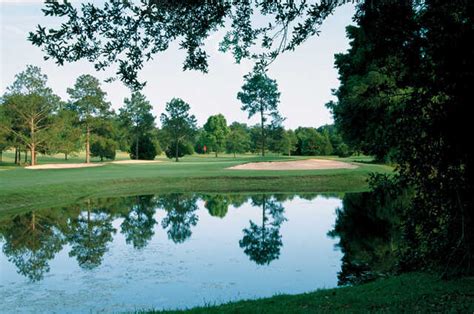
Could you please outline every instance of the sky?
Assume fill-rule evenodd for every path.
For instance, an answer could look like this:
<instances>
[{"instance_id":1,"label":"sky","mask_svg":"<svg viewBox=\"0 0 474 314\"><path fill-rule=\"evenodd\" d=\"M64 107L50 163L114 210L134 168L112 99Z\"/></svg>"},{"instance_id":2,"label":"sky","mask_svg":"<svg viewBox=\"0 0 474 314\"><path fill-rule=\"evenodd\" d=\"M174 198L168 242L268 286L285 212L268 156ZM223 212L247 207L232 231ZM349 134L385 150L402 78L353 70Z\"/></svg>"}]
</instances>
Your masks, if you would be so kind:
<instances>
[{"instance_id":1,"label":"sky","mask_svg":"<svg viewBox=\"0 0 474 314\"><path fill-rule=\"evenodd\" d=\"M220 31L212 34L206 43L206 49L209 56L209 73L205 74L195 71L182 71L182 66L185 55L184 51L178 49L176 45L171 45L166 52L157 54L154 60L146 64L139 77L143 81L147 81L147 86L142 90L153 106L153 111L159 125L159 116L164 110L166 103L176 96L191 104L191 112L196 116L199 125L203 125L210 115L220 113L224 115L229 123L236 121L254 124L258 122L257 116L249 120L247 114L240 110L241 104L236 97L243 83L243 76L251 71L253 65L249 61L235 64L232 55L218 52L218 45L224 33ZM279 56L269 69L268 75L277 81L281 95L280 112L286 119L284 123L285 127L294 129L300 126L317 127L333 122L330 112L325 106L327 102L334 99L331 90L339 86L337 71L334 67L334 54L344 52L348 49L349 43L345 33L345 27L351 24L355 9L353 5L347 4L338 8L335 13L326 20L321 28L320 36L314 36L294 51ZM13 81L16 74L24 70L27 64L38 65L48 77L48 84L64 101L68 99L67 88L73 86L77 77L83 74L91 74L102 80L114 75L114 69L98 72L93 68L93 64L84 61L58 66L51 60L45 61L41 49L33 45L26 39L29 31L34 30L38 24L48 27L57 25L57 18L44 17L41 11L42 0L0 0L0 90L2 94ZM130 97L130 90L119 81L109 83L103 82L102 87L107 93L107 98L116 110L122 106L124 98Z\"/></svg>"}]
</instances>

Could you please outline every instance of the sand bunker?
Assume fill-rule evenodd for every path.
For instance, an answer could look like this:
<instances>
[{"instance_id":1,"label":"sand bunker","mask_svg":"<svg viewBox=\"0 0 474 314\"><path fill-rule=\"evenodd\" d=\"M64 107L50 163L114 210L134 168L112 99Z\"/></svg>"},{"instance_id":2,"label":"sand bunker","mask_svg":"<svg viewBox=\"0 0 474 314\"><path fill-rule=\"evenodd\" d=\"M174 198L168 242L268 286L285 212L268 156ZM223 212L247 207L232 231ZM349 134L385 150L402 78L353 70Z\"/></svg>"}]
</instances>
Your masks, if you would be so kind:
<instances>
[{"instance_id":1,"label":"sand bunker","mask_svg":"<svg viewBox=\"0 0 474 314\"><path fill-rule=\"evenodd\" d=\"M95 167L102 166L106 164L100 163L88 163L90 164L84 163L63 163L61 164L44 164L32 166L28 166L24 168L29 169L35 170L46 169L67 169L78 168Z\"/></svg>"},{"instance_id":2,"label":"sand bunker","mask_svg":"<svg viewBox=\"0 0 474 314\"><path fill-rule=\"evenodd\" d=\"M113 161L109 163L118 164L138 164L155 163L159 163L163 161L157 160L121 160L119 161Z\"/></svg>"},{"instance_id":3,"label":"sand bunker","mask_svg":"<svg viewBox=\"0 0 474 314\"><path fill-rule=\"evenodd\" d=\"M340 161L317 159L309 159L305 160L286 161L280 162L264 162L248 163L235 166L226 169L241 170L310 170L333 169L353 169L359 167L356 165Z\"/></svg>"}]
</instances>

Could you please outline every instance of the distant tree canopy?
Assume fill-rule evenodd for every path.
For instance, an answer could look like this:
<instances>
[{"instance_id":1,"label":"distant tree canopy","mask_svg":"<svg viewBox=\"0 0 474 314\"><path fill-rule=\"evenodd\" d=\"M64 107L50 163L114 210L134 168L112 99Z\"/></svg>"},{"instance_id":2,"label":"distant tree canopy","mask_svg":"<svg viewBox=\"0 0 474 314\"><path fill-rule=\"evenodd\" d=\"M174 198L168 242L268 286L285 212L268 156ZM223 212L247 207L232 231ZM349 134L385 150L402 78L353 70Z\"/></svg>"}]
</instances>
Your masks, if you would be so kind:
<instances>
[{"instance_id":1,"label":"distant tree canopy","mask_svg":"<svg viewBox=\"0 0 474 314\"><path fill-rule=\"evenodd\" d=\"M211 149L215 152L215 156L217 157L219 152L223 151L225 146L225 141L229 131L225 117L221 114L217 114L209 117L207 121L202 128L205 130L208 141L209 147Z\"/></svg>"},{"instance_id":2,"label":"distant tree canopy","mask_svg":"<svg viewBox=\"0 0 474 314\"><path fill-rule=\"evenodd\" d=\"M255 115L258 114L260 118L260 131L261 151L263 157L265 153L267 135L266 129L272 126L278 126L283 120L278 110L278 105L280 101L280 94L276 80L270 79L265 73L257 72L253 72L244 77L245 81L241 91L237 94L237 98L243 103L241 110L247 111L249 119Z\"/></svg>"},{"instance_id":3,"label":"distant tree canopy","mask_svg":"<svg viewBox=\"0 0 474 314\"><path fill-rule=\"evenodd\" d=\"M13 83L8 89L2 100L3 104L2 115L0 119L0 128L5 141L3 145L6 145L8 135L12 144L17 147L23 146L29 149L31 156L31 165L35 165L37 151L43 148L48 139L49 131L53 124L51 118L52 114L60 107L60 100L47 85L47 76L42 73L39 67L28 65L25 70L16 75Z\"/></svg>"},{"instance_id":4,"label":"distant tree canopy","mask_svg":"<svg viewBox=\"0 0 474 314\"><path fill-rule=\"evenodd\" d=\"M90 163L91 147L91 136L96 124L100 123L103 118L109 114L110 104L106 99L106 93L101 89L99 80L91 75L82 75L77 79L73 88L68 88L67 91L70 97L69 108L77 113L79 121L85 135L85 141L86 163ZM95 145L96 149L99 146Z\"/></svg>"},{"instance_id":5,"label":"distant tree canopy","mask_svg":"<svg viewBox=\"0 0 474 314\"><path fill-rule=\"evenodd\" d=\"M185 154L192 153L192 145L190 152L184 149L186 142L192 139L196 131L196 120L195 116L189 113L190 105L179 98L174 98L166 104L165 113L161 113L161 118L162 128L166 135L169 141L168 147L165 151L169 152L174 151L173 155L167 153L168 157L173 156L176 161Z\"/></svg>"},{"instance_id":6,"label":"distant tree canopy","mask_svg":"<svg viewBox=\"0 0 474 314\"><path fill-rule=\"evenodd\" d=\"M155 118L151 112L153 108L152 106L145 96L139 92L133 92L130 99L126 98L124 101L125 105L120 109L119 118L123 127L127 130L129 141L132 141L134 145L130 146L130 154L133 159L153 159L156 155L156 149L153 149L154 145L152 138L152 134L155 127ZM145 141L143 145L141 140ZM144 145L147 147L140 147Z\"/></svg>"}]
</instances>

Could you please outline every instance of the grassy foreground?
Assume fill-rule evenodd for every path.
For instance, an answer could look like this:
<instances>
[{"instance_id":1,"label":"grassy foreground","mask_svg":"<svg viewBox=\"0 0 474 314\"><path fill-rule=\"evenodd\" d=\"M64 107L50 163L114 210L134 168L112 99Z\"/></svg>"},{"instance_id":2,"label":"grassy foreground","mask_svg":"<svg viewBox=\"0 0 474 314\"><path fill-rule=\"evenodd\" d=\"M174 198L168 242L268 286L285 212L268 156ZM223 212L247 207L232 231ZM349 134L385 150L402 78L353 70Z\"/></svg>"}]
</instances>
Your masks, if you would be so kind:
<instances>
[{"instance_id":1,"label":"grassy foreground","mask_svg":"<svg viewBox=\"0 0 474 314\"><path fill-rule=\"evenodd\" d=\"M441 281L436 276L418 273L412 273L357 286L323 290L305 294L293 295L282 295L264 299L249 301L242 301L216 306L210 306L195 308L185 311L144 311L139 313L272 313L474 313L474 278L466 278L447 281Z\"/></svg>"},{"instance_id":2,"label":"grassy foreground","mask_svg":"<svg viewBox=\"0 0 474 314\"><path fill-rule=\"evenodd\" d=\"M298 159L294 157L271 156L263 158L246 154L237 158L226 156L217 158L210 156L190 156L177 163L164 158L158 158L164 162L153 164L108 164L99 167L72 169L32 170L12 166L8 153L3 155L6 162L0 164L0 213L9 212L37 207L44 207L65 205L85 198L175 192L335 192L362 191L367 189L367 175L372 172L389 172L392 168L382 165L359 163L357 169L269 171L228 170L228 167L247 162ZM64 161L58 157L43 157L38 160L40 164ZM80 156L66 162L80 162L84 159ZM124 159L128 156L121 154L118 159Z\"/></svg>"}]
</instances>

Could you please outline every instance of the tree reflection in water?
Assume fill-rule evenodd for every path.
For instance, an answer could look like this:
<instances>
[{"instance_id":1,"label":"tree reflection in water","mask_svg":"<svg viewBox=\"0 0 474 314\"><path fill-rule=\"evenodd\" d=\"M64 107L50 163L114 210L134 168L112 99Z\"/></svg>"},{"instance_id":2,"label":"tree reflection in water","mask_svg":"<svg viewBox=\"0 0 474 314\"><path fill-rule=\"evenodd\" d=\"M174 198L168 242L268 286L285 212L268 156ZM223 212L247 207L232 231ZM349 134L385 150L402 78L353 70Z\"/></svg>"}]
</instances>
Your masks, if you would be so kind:
<instances>
[{"instance_id":1,"label":"tree reflection in water","mask_svg":"<svg viewBox=\"0 0 474 314\"><path fill-rule=\"evenodd\" d=\"M250 226L243 230L244 237L238 243L252 261L260 265L268 264L279 257L282 240L280 233L280 226L285 220L282 202L294 196L284 194L273 196L269 195L215 194L187 194L175 193L155 196L150 195L119 198L88 200L82 203L62 208L50 208L4 217L0 221L0 238L3 243L3 253L16 267L19 273L33 281L40 281L50 269L49 263L66 244L70 247L69 256L76 259L79 266L87 271L100 266L117 230L113 226L114 220L121 219L120 232L124 235L126 243L137 249L144 249L155 234L157 222L154 217L156 210L163 209L167 215L161 220L161 227L166 231L169 239L175 243L183 243L191 237L193 228L198 222L198 199L204 200L204 206L211 216L224 218L230 206L237 208L250 200L252 205L261 208L261 221L257 224L250 220Z\"/></svg>"},{"instance_id":2,"label":"tree reflection in water","mask_svg":"<svg viewBox=\"0 0 474 314\"><path fill-rule=\"evenodd\" d=\"M79 215L70 221L69 227L68 241L72 248L68 255L76 258L80 267L87 269L92 269L100 265L104 254L108 251L107 244L113 240L112 234L116 232L112 225L113 216L109 213L107 209L102 207L94 207L88 199L85 211L81 211Z\"/></svg>"},{"instance_id":3,"label":"tree reflection in water","mask_svg":"<svg viewBox=\"0 0 474 314\"><path fill-rule=\"evenodd\" d=\"M157 205L157 201L155 197L151 195L147 195L143 196L138 196L130 198L130 205L127 205L130 209L126 215L124 215L124 219L121 225L121 233L124 234L127 244L132 244L137 249L144 249L154 234L154 228L156 221L153 217Z\"/></svg>"},{"instance_id":4,"label":"tree reflection in water","mask_svg":"<svg viewBox=\"0 0 474 314\"><path fill-rule=\"evenodd\" d=\"M252 198L252 205L257 206L262 208L262 219L259 225L250 220L250 227L243 230L244 236L239 242L240 247L244 249L245 254L249 256L250 259L259 265L263 265L268 264L274 260L279 258L281 245L283 245L280 230L281 225L286 219L283 214L285 212L281 202L276 201L274 197L263 194L264 195L254 196Z\"/></svg>"},{"instance_id":5,"label":"tree reflection in water","mask_svg":"<svg viewBox=\"0 0 474 314\"><path fill-rule=\"evenodd\" d=\"M0 224L0 233L4 241L3 252L10 262L12 262L17 268L19 273L33 281L40 281L50 269L49 262L62 248L66 238L55 224L57 218L44 211L41 212L33 211L26 214L15 215L9 220L2 221Z\"/></svg>"},{"instance_id":6,"label":"tree reflection in water","mask_svg":"<svg viewBox=\"0 0 474 314\"><path fill-rule=\"evenodd\" d=\"M398 255L400 236L400 218L401 208L406 205L409 199L404 191L392 191L388 189L376 189L372 192L360 193L349 193L344 196L342 208L336 209L337 217L334 230L327 233L332 237L340 237L338 246L343 253L341 270L338 274L338 285L358 284L373 280L380 277L388 275L396 271L398 262Z\"/></svg>"},{"instance_id":7,"label":"tree reflection in water","mask_svg":"<svg viewBox=\"0 0 474 314\"><path fill-rule=\"evenodd\" d=\"M174 193L171 194L160 196L158 203L158 206L164 209L167 213L166 217L161 222L163 229L167 229L168 238L172 240L175 243L182 243L188 239L192 235L191 227L196 225L198 221L198 217L195 212L198 208L196 203L198 198L195 196L186 195L184 194Z\"/></svg>"}]
</instances>

